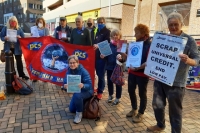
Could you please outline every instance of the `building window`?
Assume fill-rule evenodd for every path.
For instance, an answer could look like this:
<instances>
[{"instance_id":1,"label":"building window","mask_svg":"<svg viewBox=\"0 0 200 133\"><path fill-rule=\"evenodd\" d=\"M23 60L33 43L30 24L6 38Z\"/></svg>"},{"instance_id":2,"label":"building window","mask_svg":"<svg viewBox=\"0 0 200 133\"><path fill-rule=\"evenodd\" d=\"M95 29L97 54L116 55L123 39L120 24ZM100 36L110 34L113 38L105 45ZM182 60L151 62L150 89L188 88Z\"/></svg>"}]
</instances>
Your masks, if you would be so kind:
<instances>
[{"instance_id":1,"label":"building window","mask_svg":"<svg viewBox=\"0 0 200 133\"><path fill-rule=\"evenodd\" d=\"M41 6L40 4L40 10L44 9L43 8L42 4Z\"/></svg>"},{"instance_id":2,"label":"building window","mask_svg":"<svg viewBox=\"0 0 200 133\"><path fill-rule=\"evenodd\" d=\"M29 16L29 18L34 18L34 15L30 13Z\"/></svg>"},{"instance_id":3,"label":"building window","mask_svg":"<svg viewBox=\"0 0 200 133\"><path fill-rule=\"evenodd\" d=\"M33 9L33 4L31 3L29 3L29 8Z\"/></svg>"}]
</instances>

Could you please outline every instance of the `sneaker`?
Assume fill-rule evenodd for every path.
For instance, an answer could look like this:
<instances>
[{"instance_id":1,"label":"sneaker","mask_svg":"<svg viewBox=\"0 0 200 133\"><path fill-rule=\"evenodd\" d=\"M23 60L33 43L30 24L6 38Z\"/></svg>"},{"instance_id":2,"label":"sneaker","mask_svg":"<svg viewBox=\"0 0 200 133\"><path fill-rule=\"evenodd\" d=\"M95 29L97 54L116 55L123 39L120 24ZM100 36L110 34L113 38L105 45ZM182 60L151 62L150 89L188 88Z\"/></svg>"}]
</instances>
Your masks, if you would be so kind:
<instances>
[{"instance_id":1,"label":"sneaker","mask_svg":"<svg viewBox=\"0 0 200 133\"><path fill-rule=\"evenodd\" d=\"M112 94L110 97L109 95L107 102L110 103L112 102L113 98Z\"/></svg>"},{"instance_id":2,"label":"sneaker","mask_svg":"<svg viewBox=\"0 0 200 133\"><path fill-rule=\"evenodd\" d=\"M139 113L137 115L133 117L132 121L136 123L138 123L142 122L143 118L143 114Z\"/></svg>"},{"instance_id":3,"label":"sneaker","mask_svg":"<svg viewBox=\"0 0 200 133\"><path fill-rule=\"evenodd\" d=\"M102 94L98 93L100 94L97 94L97 97L100 101L102 98Z\"/></svg>"},{"instance_id":4,"label":"sneaker","mask_svg":"<svg viewBox=\"0 0 200 133\"><path fill-rule=\"evenodd\" d=\"M126 113L126 117L132 117L136 116L137 110L133 109L127 114Z\"/></svg>"},{"instance_id":5,"label":"sneaker","mask_svg":"<svg viewBox=\"0 0 200 133\"><path fill-rule=\"evenodd\" d=\"M112 106L118 105L120 103L119 99L116 98L112 104Z\"/></svg>"},{"instance_id":6,"label":"sneaker","mask_svg":"<svg viewBox=\"0 0 200 133\"><path fill-rule=\"evenodd\" d=\"M29 79L29 77L25 75L22 77L22 79L27 80Z\"/></svg>"},{"instance_id":7,"label":"sneaker","mask_svg":"<svg viewBox=\"0 0 200 133\"><path fill-rule=\"evenodd\" d=\"M82 112L76 112L76 117L75 115L74 123L77 124L81 122L82 116Z\"/></svg>"},{"instance_id":8,"label":"sneaker","mask_svg":"<svg viewBox=\"0 0 200 133\"><path fill-rule=\"evenodd\" d=\"M147 131L150 132L160 132L164 130L166 128L161 128L156 125L154 126L147 127Z\"/></svg>"}]
</instances>

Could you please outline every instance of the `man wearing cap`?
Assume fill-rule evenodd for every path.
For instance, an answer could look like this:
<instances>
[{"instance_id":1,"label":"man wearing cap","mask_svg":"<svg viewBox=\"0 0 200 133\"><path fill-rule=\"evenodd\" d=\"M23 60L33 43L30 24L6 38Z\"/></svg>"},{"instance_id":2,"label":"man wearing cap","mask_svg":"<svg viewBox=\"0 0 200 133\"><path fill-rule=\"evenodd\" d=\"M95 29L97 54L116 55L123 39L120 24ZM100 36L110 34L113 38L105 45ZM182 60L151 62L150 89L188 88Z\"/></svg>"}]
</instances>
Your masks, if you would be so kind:
<instances>
[{"instance_id":1,"label":"man wearing cap","mask_svg":"<svg viewBox=\"0 0 200 133\"><path fill-rule=\"evenodd\" d=\"M70 42L69 41L68 39L69 39L71 35L71 31L69 26L67 26L67 22L66 17L60 17L60 25L57 27L56 27L54 35L55 38L62 41L66 42Z\"/></svg>"}]
</instances>

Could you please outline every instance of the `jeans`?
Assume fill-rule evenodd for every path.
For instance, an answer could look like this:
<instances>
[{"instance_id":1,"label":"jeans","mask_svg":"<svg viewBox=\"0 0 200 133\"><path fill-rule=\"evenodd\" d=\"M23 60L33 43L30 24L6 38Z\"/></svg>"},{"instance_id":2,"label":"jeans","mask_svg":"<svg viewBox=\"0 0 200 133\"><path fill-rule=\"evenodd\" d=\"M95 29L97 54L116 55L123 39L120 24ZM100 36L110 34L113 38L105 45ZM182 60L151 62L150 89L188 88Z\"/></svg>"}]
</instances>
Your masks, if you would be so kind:
<instances>
[{"instance_id":1,"label":"jeans","mask_svg":"<svg viewBox=\"0 0 200 133\"><path fill-rule=\"evenodd\" d=\"M129 73L128 78L128 89L129 95L131 102L132 107L135 111L137 108L137 99L135 89L136 91L136 85L138 85L138 86L140 101L139 113L144 114L145 108L146 110L147 102L147 85L149 80L148 77L143 77L139 76Z\"/></svg>"},{"instance_id":2,"label":"jeans","mask_svg":"<svg viewBox=\"0 0 200 133\"><path fill-rule=\"evenodd\" d=\"M14 55L15 57L17 69L19 76L20 77L26 76L25 75L25 74L23 70L22 56L23 55ZM14 53L14 48L9 49L13 52L11 53Z\"/></svg>"},{"instance_id":3,"label":"jeans","mask_svg":"<svg viewBox=\"0 0 200 133\"><path fill-rule=\"evenodd\" d=\"M158 81L155 81L154 84L154 89L152 106L153 106L155 117L157 122L157 126L164 128L165 126L165 113L166 99L168 100L169 108L169 115L171 127L171 132L174 133L181 133L182 123L182 106L183 98L185 93L185 89L186 88L182 87L169 86L165 84Z\"/></svg>"},{"instance_id":4,"label":"jeans","mask_svg":"<svg viewBox=\"0 0 200 133\"><path fill-rule=\"evenodd\" d=\"M105 68L106 64L105 60L101 59L97 59L96 62L95 66L96 68L96 73L98 77L98 89L97 93L100 94L102 94L104 90L105 86Z\"/></svg>"},{"instance_id":5,"label":"jeans","mask_svg":"<svg viewBox=\"0 0 200 133\"><path fill-rule=\"evenodd\" d=\"M110 79L113 72L113 70L107 70L107 78L108 88L109 96L113 95L114 91L114 88L113 83ZM119 99L121 98L122 90L122 86L116 85L116 98Z\"/></svg>"},{"instance_id":6,"label":"jeans","mask_svg":"<svg viewBox=\"0 0 200 133\"><path fill-rule=\"evenodd\" d=\"M93 96L92 95L90 92L83 92L79 93L74 93L71 100L69 108L70 112L74 113L77 112L83 112L84 105L84 101L89 98Z\"/></svg>"}]
</instances>

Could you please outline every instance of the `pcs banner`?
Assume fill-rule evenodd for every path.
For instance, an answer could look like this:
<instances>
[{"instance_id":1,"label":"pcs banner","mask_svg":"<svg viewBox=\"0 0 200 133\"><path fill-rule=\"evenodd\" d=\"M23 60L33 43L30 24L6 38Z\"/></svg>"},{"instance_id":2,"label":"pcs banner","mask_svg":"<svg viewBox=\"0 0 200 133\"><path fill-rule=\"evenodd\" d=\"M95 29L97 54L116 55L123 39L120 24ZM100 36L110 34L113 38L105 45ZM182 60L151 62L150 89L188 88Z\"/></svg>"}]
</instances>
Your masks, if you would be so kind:
<instances>
[{"instance_id":1,"label":"pcs banner","mask_svg":"<svg viewBox=\"0 0 200 133\"><path fill-rule=\"evenodd\" d=\"M22 38L20 39L20 43L25 60L27 69L31 79L36 80L40 80L50 82L59 85L63 85L63 79L65 76L67 71L68 65L68 64L67 60L70 55L77 55L79 59L80 64L82 64L88 71L89 72L94 86L95 66L95 52L92 46L83 46L71 44L66 43L55 39L49 36L45 36L47 37L31 38Z\"/></svg>"}]
</instances>

